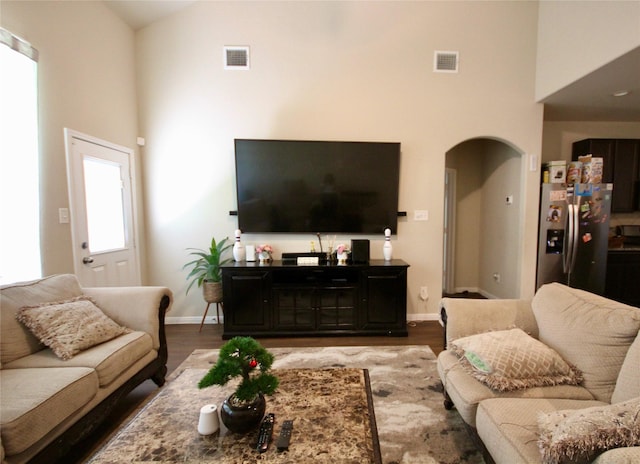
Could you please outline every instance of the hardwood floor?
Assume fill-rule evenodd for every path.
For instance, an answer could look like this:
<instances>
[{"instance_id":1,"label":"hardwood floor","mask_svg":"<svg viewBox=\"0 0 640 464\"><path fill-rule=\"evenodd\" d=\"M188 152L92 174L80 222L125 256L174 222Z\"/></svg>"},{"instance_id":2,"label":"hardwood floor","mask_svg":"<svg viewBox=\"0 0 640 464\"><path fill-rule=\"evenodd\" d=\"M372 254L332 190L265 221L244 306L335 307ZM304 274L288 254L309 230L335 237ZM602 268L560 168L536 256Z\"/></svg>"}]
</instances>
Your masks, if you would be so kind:
<instances>
[{"instance_id":1,"label":"hardwood floor","mask_svg":"<svg viewBox=\"0 0 640 464\"><path fill-rule=\"evenodd\" d=\"M361 346L429 345L436 355L443 349L443 329L437 321L421 321L408 323L408 337L366 336L263 338L258 339L265 348L285 347ZM221 325L205 325L199 333L199 324L190 325L167 325L166 330L169 355L167 365L169 374L175 369L196 349L216 349L224 344ZM158 389L152 381L148 380L131 392L118 406L100 428L71 453L61 460L60 464L84 463L104 442L146 398Z\"/></svg>"}]
</instances>

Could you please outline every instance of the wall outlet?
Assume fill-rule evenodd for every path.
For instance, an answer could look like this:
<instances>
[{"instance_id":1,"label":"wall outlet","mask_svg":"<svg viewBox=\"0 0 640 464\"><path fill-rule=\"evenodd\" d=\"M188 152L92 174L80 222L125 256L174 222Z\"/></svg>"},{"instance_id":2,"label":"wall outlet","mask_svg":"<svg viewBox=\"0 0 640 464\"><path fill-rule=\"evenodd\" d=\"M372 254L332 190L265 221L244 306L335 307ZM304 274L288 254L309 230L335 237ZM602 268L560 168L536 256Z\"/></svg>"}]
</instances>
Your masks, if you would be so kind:
<instances>
[{"instance_id":1,"label":"wall outlet","mask_svg":"<svg viewBox=\"0 0 640 464\"><path fill-rule=\"evenodd\" d=\"M498 273L494 273L493 276L493 278L496 283L500 283L501 281L501 275Z\"/></svg>"},{"instance_id":2,"label":"wall outlet","mask_svg":"<svg viewBox=\"0 0 640 464\"><path fill-rule=\"evenodd\" d=\"M428 293L428 287L426 286L422 286L420 289L420 297L423 301L427 301L429 296Z\"/></svg>"}]
</instances>

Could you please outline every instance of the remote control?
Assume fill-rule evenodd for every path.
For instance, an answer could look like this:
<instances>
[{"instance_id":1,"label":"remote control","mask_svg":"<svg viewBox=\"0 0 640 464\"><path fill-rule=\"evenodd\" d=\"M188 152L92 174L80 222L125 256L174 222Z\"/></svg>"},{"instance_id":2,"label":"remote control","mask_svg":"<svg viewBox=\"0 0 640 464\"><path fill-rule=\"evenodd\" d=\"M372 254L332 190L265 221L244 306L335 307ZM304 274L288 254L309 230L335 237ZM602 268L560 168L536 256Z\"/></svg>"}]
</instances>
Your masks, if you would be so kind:
<instances>
[{"instance_id":1,"label":"remote control","mask_svg":"<svg viewBox=\"0 0 640 464\"><path fill-rule=\"evenodd\" d=\"M288 450L292 431L293 427L293 420L285 420L282 425L279 437L276 445L278 450L279 451L283 451Z\"/></svg>"},{"instance_id":2,"label":"remote control","mask_svg":"<svg viewBox=\"0 0 640 464\"><path fill-rule=\"evenodd\" d=\"M274 426L275 416L273 413L268 413L263 419L260 428L256 448L261 454L266 451L271 440Z\"/></svg>"}]
</instances>

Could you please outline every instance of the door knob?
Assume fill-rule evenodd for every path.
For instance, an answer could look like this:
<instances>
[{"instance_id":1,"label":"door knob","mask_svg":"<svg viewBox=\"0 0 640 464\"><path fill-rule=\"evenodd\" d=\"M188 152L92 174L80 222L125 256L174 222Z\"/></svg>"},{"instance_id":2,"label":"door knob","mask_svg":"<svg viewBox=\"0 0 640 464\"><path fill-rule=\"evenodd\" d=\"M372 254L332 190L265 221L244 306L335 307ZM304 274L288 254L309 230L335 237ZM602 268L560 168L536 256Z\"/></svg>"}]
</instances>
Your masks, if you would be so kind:
<instances>
[{"instance_id":1,"label":"door knob","mask_svg":"<svg viewBox=\"0 0 640 464\"><path fill-rule=\"evenodd\" d=\"M91 257L84 257L82 261L83 261L84 264L90 264L94 262L94 259Z\"/></svg>"}]
</instances>

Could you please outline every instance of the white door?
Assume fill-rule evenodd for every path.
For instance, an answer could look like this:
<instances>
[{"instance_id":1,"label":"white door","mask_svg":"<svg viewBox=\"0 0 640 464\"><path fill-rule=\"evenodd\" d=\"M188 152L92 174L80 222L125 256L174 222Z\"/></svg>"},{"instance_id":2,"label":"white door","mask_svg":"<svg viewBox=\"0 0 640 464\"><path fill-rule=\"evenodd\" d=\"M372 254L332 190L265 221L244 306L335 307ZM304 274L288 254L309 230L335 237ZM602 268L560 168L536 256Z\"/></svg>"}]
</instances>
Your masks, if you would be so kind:
<instances>
[{"instance_id":1,"label":"white door","mask_svg":"<svg viewBox=\"0 0 640 464\"><path fill-rule=\"evenodd\" d=\"M131 286L140 285L139 259L135 239L135 214L133 190L134 157L132 150L73 131L65 128L65 135L70 206L70 214L75 272L83 286Z\"/></svg>"}]
</instances>

